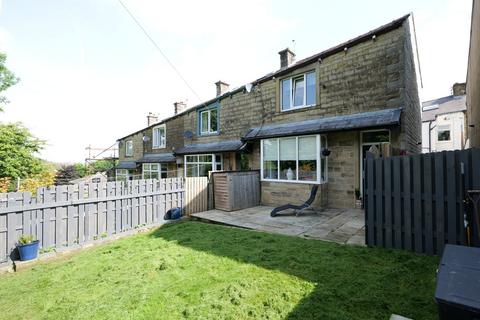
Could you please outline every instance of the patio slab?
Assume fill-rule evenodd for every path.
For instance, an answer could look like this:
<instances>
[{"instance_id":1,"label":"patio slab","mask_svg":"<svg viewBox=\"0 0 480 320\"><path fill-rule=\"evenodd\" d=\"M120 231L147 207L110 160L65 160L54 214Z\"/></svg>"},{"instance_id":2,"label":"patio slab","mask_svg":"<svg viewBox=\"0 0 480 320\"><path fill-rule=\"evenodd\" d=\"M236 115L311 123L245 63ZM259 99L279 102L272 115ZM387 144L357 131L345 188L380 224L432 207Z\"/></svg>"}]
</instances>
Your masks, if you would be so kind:
<instances>
[{"instance_id":1,"label":"patio slab","mask_svg":"<svg viewBox=\"0 0 480 320\"><path fill-rule=\"evenodd\" d=\"M336 242L343 244L365 245L364 218L364 211L357 209L334 209L328 208L318 213L306 213L296 216L292 213L288 213L271 218L270 213L274 207L267 206L259 206L230 212L219 210L212 210L191 214L193 218L216 223L273 233L316 239Z\"/></svg>"}]
</instances>

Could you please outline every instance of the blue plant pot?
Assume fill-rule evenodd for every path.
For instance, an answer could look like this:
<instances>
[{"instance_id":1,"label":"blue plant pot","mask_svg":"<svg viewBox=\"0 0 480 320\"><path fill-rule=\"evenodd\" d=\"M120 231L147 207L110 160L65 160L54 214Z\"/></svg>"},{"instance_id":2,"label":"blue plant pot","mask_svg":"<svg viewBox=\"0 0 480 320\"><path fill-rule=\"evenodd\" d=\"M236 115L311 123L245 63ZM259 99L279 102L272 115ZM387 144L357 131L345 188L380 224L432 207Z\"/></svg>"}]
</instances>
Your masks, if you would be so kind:
<instances>
[{"instance_id":1,"label":"blue plant pot","mask_svg":"<svg viewBox=\"0 0 480 320\"><path fill-rule=\"evenodd\" d=\"M39 241L37 240L31 243L23 245L18 245L17 247L19 252L20 258L21 261L25 261L30 260L37 258L39 249Z\"/></svg>"}]
</instances>

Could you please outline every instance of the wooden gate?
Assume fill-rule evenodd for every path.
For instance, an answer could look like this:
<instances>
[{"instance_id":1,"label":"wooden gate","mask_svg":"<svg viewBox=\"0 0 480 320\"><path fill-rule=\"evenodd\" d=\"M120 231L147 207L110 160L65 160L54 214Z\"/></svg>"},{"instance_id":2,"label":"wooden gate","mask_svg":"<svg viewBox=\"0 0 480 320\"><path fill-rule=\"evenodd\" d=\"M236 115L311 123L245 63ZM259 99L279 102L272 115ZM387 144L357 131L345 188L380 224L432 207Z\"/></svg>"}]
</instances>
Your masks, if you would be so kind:
<instances>
[{"instance_id":1,"label":"wooden gate","mask_svg":"<svg viewBox=\"0 0 480 320\"><path fill-rule=\"evenodd\" d=\"M474 214L472 207L466 200L468 190L480 189L480 149L466 149L468 150L442 152L408 156L403 156L375 159L369 156L365 161L364 199L366 226L366 245L403 249L428 254L442 254L445 243L467 245L467 237L465 226L465 217ZM471 239L476 246L480 245L477 227L473 222Z\"/></svg>"},{"instance_id":2,"label":"wooden gate","mask_svg":"<svg viewBox=\"0 0 480 320\"><path fill-rule=\"evenodd\" d=\"M199 212L208 211L208 177L186 177L185 180L185 213L188 215Z\"/></svg>"}]
</instances>

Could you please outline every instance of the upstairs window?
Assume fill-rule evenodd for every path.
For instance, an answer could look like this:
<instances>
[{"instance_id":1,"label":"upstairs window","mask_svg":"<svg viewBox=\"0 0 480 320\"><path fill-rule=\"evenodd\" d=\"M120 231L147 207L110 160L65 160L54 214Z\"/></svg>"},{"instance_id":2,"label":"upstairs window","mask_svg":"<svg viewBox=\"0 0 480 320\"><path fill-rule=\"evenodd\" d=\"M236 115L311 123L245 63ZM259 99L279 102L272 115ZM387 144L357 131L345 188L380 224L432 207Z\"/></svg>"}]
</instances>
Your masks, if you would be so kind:
<instances>
[{"instance_id":1,"label":"upstairs window","mask_svg":"<svg viewBox=\"0 0 480 320\"><path fill-rule=\"evenodd\" d=\"M437 128L438 136L438 141L450 141L450 125L438 125L438 130Z\"/></svg>"},{"instance_id":2,"label":"upstairs window","mask_svg":"<svg viewBox=\"0 0 480 320\"><path fill-rule=\"evenodd\" d=\"M316 104L316 79L315 72L310 72L302 75L282 80L281 83L281 107L282 111L284 111L311 106Z\"/></svg>"},{"instance_id":3,"label":"upstairs window","mask_svg":"<svg viewBox=\"0 0 480 320\"><path fill-rule=\"evenodd\" d=\"M125 156L128 157L133 156L133 141L131 140L127 140L125 143Z\"/></svg>"},{"instance_id":4,"label":"upstairs window","mask_svg":"<svg viewBox=\"0 0 480 320\"><path fill-rule=\"evenodd\" d=\"M218 133L218 117L219 111L218 107L216 107L205 110L199 112L199 131L200 135L203 135L214 134Z\"/></svg>"},{"instance_id":5,"label":"upstairs window","mask_svg":"<svg viewBox=\"0 0 480 320\"><path fill-rule=\"evenodd\" d=\"M153 134L152 143L152 148L156 149L161 148L165 148L166 146L166 128L164 124L153 128L153 131L152 136Z\"/></svg>"}]
</instances>

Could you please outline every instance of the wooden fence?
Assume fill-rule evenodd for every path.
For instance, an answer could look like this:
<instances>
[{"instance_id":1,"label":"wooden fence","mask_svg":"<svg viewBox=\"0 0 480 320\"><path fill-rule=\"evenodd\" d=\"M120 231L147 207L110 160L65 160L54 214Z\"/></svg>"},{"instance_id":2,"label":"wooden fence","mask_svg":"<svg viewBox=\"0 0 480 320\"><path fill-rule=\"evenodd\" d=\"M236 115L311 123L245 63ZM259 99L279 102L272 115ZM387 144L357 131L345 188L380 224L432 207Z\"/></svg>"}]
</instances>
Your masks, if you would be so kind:
<instances>
[{"instance_id":1,"label":"wooden fence","mask_svg":"<svg viewBox=\"0 0 480 320\"><path fill-rule=\"evenodd\" d=\"M218 209L226 211L233 211L260 205L260 171L221 171L212 173L212 176L214 188L214 195L215 209Z\"/></svg>"},{"instance_id":2,"label":"wooden fence","mask_svg":"<svg viewBox=\"0 0 480 320\"><path fill-rule=\"evenodd\" d=\"M445 243L456 244L466 244L467 238L464 225L464 216L472 213L472 207L466 204L467 190L480 189L480 149L470 149L466 150L433 153L410 156L379 159L368 157L365 163L364 199L366 226L366 245L403 249L428 254L442 254ZM474 223L473 230L478 236L478 232Z\"/></svg>"},{"instance_id":3,"label":"wooden fence","mask_svg":"<svg viewBox=\"0 0 480 320\"><path fill-rule=\"evenodd\" d=\"M208 187L209 185L207 177L189 177L185 179L185 188L186 192L185 197L185 212L188 216L193 213L206 211L209 209L208 204Z\"/></svg>"},{"instance_id":4,"label":"wooden fence","mask_svg":"<svg viewBox=\"0 0 480 320\"><path fill-rule=\"evenodd\" d=\"M34 198L30 193L8 193L0 194L0 263L8 262L18 239L21 234L30 234L39 240L42 248L57 248L73 246L124 232L137 227L147 225L153 225L163 220L164 214L171 208L184 206L184 178L170 178L159 180L140 180L125 182L112 182L86 185L82 184L44 188L39 188Z\"/></svg>"}]
</instances>

